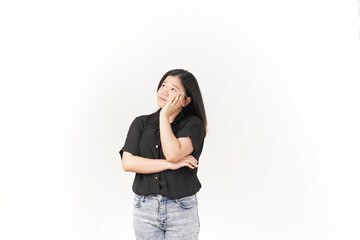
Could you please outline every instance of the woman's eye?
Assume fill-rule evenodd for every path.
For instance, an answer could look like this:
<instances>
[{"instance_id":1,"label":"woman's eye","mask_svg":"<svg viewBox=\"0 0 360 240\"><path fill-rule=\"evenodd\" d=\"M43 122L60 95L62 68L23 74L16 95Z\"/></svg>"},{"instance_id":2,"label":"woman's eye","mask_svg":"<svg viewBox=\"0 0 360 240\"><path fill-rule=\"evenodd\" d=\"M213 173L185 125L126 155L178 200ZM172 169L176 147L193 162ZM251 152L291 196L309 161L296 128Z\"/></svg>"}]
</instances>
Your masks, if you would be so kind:
<instances>
[{"instance_id":1,"label":"woman's eye","mask_svg":"<svg viewBox=\"0 0 360 240\"><path fill-rule=\"evenodd\" d=\"M173 90L175 90L174 92L176 92L176 90L175 88L170 89Z\"/></svg>"}]
</instances>

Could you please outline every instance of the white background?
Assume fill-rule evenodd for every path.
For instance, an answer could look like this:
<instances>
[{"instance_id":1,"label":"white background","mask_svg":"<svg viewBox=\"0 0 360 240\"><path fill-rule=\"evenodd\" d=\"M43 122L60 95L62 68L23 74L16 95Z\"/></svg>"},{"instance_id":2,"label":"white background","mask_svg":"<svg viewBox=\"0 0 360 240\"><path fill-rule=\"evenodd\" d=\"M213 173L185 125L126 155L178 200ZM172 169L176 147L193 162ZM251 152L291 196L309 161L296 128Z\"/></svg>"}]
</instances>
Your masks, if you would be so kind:
<instances>
[{"instance_id":1,"label":"white background","mask_svg":"<svg viewBox=\"0 0 360 240\"><path fill-rule=\"evenodd\" d=\"M183 68L193 73L197 78L202 92L208 119L208 131L200 161L198 176L203 186L199 192L200 239L294 240L313 239L360 239L359 174L360 119L359 110L360 51L358 2L354 0L252 1L70 1L2 1L0 5L0 80L0 240L45 239L88 240L95 239L134 239L132 224L133 193L131 189L134 173L123 172L119 153L131 122L137 116L157 111L156 89L162 75L170 69Z\"/></svg>"}]
</instances>

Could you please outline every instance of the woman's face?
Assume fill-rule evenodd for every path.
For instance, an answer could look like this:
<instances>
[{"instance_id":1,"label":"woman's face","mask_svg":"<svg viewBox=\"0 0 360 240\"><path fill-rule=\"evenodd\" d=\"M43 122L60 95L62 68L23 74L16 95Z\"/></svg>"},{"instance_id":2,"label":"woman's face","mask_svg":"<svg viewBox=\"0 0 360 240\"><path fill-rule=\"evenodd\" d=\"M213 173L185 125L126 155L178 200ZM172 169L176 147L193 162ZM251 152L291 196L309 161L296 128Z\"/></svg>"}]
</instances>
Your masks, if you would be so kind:
<instances>
[{"instance_id":1,"label":"woman's face","mask_svg":"<svg viewBox=\"0 0 360 240\"><path fill-rule=\"evenodd\" d=\"M172 76L168 75L165 79L157 92L157 102L159 107L162 108L166 105L166 103L172 99L173 97L178 95L182 92L186 93L185 92L185 89L182 84L180 79L176 76ZM184 103L186 102L184 100L183 107L185 107L190 101L190 97L188 97L188 102Z\"/></svg>"}]
</instances>

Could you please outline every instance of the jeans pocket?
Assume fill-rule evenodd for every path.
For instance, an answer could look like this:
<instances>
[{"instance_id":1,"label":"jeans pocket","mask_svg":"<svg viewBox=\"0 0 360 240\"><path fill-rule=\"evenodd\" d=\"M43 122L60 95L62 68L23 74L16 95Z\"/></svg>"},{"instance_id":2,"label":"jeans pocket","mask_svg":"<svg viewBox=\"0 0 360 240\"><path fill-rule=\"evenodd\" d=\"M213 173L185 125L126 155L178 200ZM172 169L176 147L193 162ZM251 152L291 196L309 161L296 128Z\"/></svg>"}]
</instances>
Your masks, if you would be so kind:
<instances>
[{"instance_id":1,"label":"jeans pocket","mask_svg":"<svg viewBox=\"0 0 360 240\"><path fill-rule=\"evenodd\" d=\"M179 206L184 209L190 209L194 207L197 203L197 199L196 199L195 195L191 195L193 196L190 196L182 198L179 199Z\"/></svg>"},{"instance_id":2,"label":"jeans pocket","mask_svg":"<svg viewBox=\"0 0 360 240\"><path fill-rule=\"evenodd\" d=\"M135 195L134 198L134 207L139 208L141 207L141 197L139 195Z\"/></svg>"}]
</instances>

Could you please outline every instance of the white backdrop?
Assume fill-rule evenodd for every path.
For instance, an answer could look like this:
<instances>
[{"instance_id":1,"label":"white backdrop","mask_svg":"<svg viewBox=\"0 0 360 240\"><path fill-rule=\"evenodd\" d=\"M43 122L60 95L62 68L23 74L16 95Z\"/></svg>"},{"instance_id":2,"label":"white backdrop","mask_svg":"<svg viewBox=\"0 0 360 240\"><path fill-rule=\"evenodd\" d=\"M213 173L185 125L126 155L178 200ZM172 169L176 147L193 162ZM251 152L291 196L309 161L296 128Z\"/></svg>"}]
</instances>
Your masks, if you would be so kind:
<instances>
[{"instance_id":1,"label":"white backdrop","mask_svg":"<svg viewBox=\"0 0 360 240\"><path fill-rule=\"evenodd\" d=\"M0 73L0 240L36 239L97 240L134 239L132 224L133 193L131 189L134 173L123 172L119 153L131 122L136 116L156 111L156 87L162 75L170 69L183 68L193 73L198 80L202 92L208 119L208 131L200 161L198 176L203 186L199 192L200 239L294 240L313 239L359 239L360 212L359 175L360 118L359 111L360 62L358 1L333 0L275 1L258 0L226 1L70 1L1 1L0 6Z\"/></svg>"}]
</instances>

